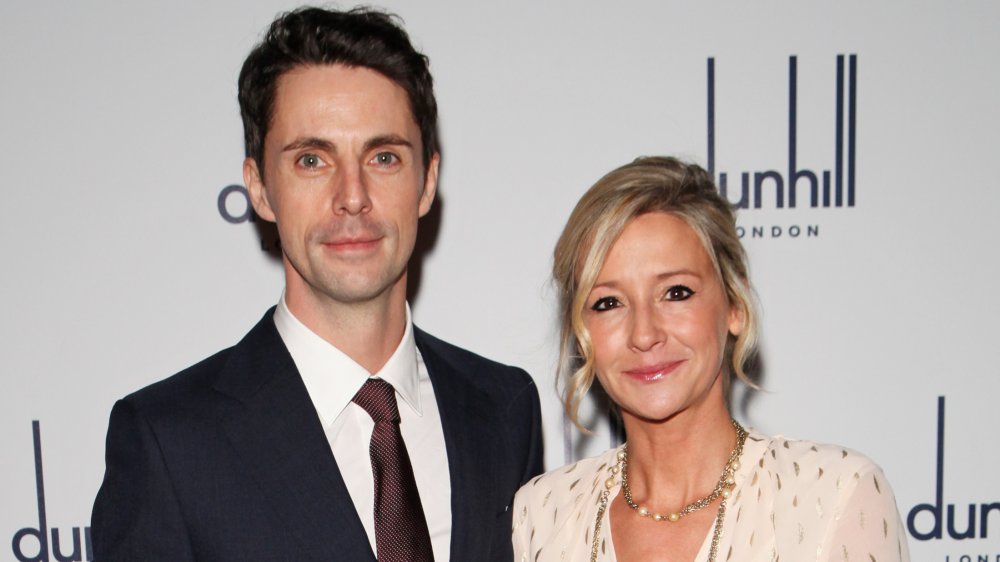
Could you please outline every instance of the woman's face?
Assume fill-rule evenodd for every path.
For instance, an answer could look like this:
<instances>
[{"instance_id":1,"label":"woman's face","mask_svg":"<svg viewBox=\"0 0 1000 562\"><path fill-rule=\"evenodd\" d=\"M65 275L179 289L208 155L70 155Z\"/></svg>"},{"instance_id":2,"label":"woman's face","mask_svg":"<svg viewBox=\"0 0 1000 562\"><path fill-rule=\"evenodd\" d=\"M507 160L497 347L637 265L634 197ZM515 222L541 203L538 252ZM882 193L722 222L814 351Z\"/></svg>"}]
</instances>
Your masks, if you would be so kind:
<instances>
[{"instance_id":1,"label":"woman's face","mask_svg":"<svg viewBox=\"0 0 1000 562\"><path fill-rule=\"evenodd\" d=\"M728 333L738 334L741 327L741 315L729 305L725 292L699 237L685 221L671 214L654 212L631 219L610 250L586 303L584 321L591 338L597 377L610 396L622 409L623 414L651 421L663 420L692 408L724 406L720 375Z\"/></svg>"}]
</instances>

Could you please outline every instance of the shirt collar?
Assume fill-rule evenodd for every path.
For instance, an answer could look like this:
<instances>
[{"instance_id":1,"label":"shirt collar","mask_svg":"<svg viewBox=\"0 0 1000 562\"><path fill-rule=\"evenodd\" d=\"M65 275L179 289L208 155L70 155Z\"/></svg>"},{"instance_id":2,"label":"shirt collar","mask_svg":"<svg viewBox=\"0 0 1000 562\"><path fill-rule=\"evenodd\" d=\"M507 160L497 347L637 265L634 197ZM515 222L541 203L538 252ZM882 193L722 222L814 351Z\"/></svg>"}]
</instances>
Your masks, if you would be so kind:
<instances>
[{"instance_id":1,"label":"shirt collar","mask_svg":"<svg viewBox=\"0 0 1000 562\"><path fill-rule=\"evenodd\" d=\"M316 410L325 426L333 422L349 404L368 378L378 377L391 384L402 401L418 415L423 415L420 399L417 355L411 319L410 307L407 302L404 333L396 349L382 368L376 373L370 373L346 354L306 327L288 308L283 294L274 313L275 325L300 374Z\"/></svg>"}]
</instances>

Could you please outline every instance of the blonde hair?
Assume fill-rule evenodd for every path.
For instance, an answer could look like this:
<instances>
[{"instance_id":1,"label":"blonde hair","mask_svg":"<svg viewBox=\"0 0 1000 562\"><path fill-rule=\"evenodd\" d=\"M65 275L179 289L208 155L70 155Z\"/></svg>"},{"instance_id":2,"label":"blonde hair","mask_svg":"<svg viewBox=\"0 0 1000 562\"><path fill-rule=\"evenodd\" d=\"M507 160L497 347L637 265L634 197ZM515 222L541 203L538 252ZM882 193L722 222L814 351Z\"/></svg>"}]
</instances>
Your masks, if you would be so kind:
<instances>
[{"instance_id":1,"label":"blonde hair","mask_svg":"<svg viewBox=\"0 0 1000 562\"><path fill-rule=\"evenodd\" d=\"M700 167L671 157L641 157L608 173L589 189L575 207L555 247L553 273L559 296L561 331L559 373L566 376L564 404L567 415L579 428L578 409L595 379L594 360L591 341L583 320L586 302L610 249L630 220L640 215L653 212L669 213L685 221L699 236L713 264L731 307L737 307L742 316L743 326L738 336L729 335L726 343L723 374L727 396L732 374L752 387L757 388L746 374L746 368L756 352L758 321L753 293L749 283L746 254L739 240L732 208L718 192L710 174Z\"/></svg>"}]
</instances>

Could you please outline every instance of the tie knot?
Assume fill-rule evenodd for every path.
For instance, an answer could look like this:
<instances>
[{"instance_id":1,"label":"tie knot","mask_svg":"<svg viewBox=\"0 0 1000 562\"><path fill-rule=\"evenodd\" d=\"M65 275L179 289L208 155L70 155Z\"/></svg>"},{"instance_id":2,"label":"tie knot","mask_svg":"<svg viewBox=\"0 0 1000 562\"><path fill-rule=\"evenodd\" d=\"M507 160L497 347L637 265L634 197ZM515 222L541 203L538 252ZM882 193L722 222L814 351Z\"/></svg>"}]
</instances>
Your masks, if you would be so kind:
<instances>
[{"instance_id":1,"label":"tie knot","mask_svg":"<svg viewBox=\"0 0 1000 562\"><path fill-rule=\"evenodd\" d=\"M354 397L353 401L367 411L376 423L387 422L399 423L400 419L393 387L383 379L369 378Z\"/></svg>"}]
</instances>

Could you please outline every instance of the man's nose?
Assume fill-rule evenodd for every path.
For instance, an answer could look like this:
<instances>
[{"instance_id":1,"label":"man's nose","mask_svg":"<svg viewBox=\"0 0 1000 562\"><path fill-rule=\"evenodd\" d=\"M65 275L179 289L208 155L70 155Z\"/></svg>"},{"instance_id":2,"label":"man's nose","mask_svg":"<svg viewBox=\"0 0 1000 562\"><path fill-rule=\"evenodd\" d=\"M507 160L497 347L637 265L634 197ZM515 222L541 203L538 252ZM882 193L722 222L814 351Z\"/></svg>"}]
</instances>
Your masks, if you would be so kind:
<instances>
[{"instance_id":1,"label":"man's nose","mask_svg":"<svg viewBox=\"0 0 1000 562\"><path fill-rule=\"evenodd\" d=\"M371 201L369 189L369 179L365 176L362 166L356 163L348 163L340 167L339 173L335 175L335 182L333 198L333 209L336 214L359 215L371 210Z\"/></svg>"}]
</instances>

